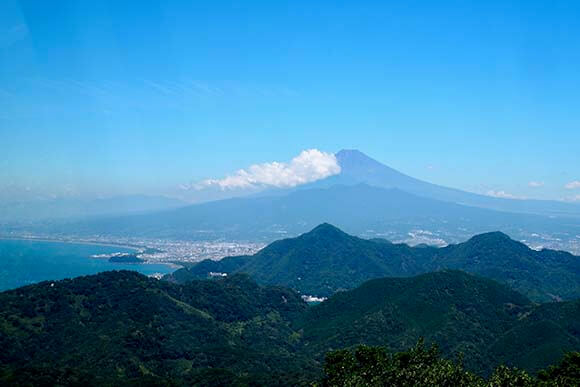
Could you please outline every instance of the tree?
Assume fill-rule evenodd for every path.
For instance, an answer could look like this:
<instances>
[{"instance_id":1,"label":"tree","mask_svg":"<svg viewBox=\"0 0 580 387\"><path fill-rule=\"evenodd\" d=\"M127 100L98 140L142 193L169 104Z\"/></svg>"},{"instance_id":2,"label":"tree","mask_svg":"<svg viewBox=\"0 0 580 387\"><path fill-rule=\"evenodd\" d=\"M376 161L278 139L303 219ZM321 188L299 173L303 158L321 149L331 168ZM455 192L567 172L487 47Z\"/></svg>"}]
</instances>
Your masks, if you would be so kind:
<instances>
[{"instance_id":1,"label":"tree","mask_svg":"<svg viewBox=\"0 0 580 387\"><path fill-rule=\"evenodd\" d=\"M438 348L434 345L427 350L421 338L415 346L408 351L390 355L385 348L377 347L359 346L354 352L346 350L335 351L328 354L324 368L326 376L321 383L325 386L430 386L434 385L443 386L483 386L483 380L470 372L464 370L461 362L454 362L441 358Z\"/></svg>"},{"instance_id":2,"label":"tree","mask_svg":"<svg viewBox=\"0 0 580 387\"><path fill-rule=\"evenodd\" d=\"M580 386L580 352L568 352L562 359L559 364L551 366L545 370L541 371L538 376L539 381L541 385L560 386Z\"/></svg>"}]
</instances>

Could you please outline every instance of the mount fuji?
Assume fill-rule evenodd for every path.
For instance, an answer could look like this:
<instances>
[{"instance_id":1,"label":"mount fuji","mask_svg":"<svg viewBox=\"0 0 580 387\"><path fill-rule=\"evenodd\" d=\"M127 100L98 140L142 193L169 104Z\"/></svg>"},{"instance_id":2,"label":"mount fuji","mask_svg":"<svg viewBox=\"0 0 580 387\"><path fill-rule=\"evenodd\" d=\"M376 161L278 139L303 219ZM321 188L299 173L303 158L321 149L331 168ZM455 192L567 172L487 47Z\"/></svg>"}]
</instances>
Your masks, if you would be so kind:
<instances>
[{"instance_id":1,"label":"mount fuji","mask_svg":"<svg viewBox=\"0 0 580 387\"><path fill-rule=\"evenodd\" d=\"M257 195L213 201L144 214L117 216L51 226L53 231L65 233L134 236L196 240L213 239L271 241L281 237L298 235L323 222L332 223L352 234L372 238L377 237L414 244L422 243L438 245L462 241L478 233L501 230L515 239L528 241L534 247L547 246L576 251L564 245L546 245L547 240L568 240L573 242L576 235L580 235L580 206L568 203L534 200L514 200L494 198L436 185L413 178L384 165L356 150L342 150L335 155L342 169L339 174L295 188L267 191Z\"/></svg>"}]
</instances>

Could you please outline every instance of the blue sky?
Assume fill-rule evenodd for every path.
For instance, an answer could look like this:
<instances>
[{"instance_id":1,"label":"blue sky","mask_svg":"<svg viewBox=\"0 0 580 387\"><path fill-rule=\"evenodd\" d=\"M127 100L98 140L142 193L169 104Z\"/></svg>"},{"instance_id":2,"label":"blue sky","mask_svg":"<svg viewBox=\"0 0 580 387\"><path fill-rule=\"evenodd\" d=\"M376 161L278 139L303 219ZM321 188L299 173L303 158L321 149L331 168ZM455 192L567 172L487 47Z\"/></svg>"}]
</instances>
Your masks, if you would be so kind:
<instances>
[{"instance_id":1,"label":"blue sky","mask_svg":"<svg viewBox=\"0 0 580 387\"><path fill-rule=\"evenodd\" d=\"M0 4L0 199L44 195L106 195L136 193L171 193L180 184L221 177L252 164L290 160L305 149L315 148L328 152L354 147L400 171L428 181L477 192L502 191L510 195L557 199L580 195L580 189L565 189L563 185L580 179L580 26L578 1L410 1L406 2L278 1L200 2L182 1L65 1L51 2L3 0ZM529 187L531 181L544 183L541 187Z\"/></svg>"}]
</instances>

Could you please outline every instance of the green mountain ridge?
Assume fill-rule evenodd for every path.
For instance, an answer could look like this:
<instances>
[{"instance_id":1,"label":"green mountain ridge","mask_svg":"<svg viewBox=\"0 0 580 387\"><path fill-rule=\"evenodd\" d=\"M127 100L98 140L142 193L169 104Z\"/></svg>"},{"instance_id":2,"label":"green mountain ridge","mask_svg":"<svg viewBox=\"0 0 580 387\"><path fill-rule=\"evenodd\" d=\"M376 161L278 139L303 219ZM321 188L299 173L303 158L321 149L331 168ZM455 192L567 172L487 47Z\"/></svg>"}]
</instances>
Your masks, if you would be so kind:
<instances>
[{"instance_id":1,"label":"green mountain ridge","mask_svg":"<svg viewBox=\"0 0 580 387\"><path fill-rule=\"evenodd\" d=\"M369 279L385 277L406 277L439 270L450 269L462 270L499 281L539 302L562 299L569 300L580 297L580 258L569 253L550 250L536 251L500 232L494 232L477 235L465 242L441 248L422 246L411 247L404 244L395 244L381 240L367 240L352 236L329 224L325 223L298 237L276 241L252 256L228 257L218 261L207 260L169 275L166 279L176 282L207 278L209 272L236 273L247 273L260 283L281 285L293 288L304 294L328 297L338 291L354 288Z\"/></svg>"}]
</instances>

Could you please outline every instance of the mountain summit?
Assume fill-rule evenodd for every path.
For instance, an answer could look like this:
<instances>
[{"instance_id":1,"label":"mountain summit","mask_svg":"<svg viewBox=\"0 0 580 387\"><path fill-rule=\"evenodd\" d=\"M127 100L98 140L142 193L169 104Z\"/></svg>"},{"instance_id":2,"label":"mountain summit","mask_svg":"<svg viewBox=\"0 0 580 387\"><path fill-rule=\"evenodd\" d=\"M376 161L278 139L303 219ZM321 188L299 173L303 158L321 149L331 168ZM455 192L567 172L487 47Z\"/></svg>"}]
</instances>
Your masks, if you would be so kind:
<instances>
[{"instance_id":1,"label":"mountain summit","mask_svg":"<svg viewBox=\"0 0 580 387\"><path fill-rule=\"evenodd\" d=\"M498 245L502 243L511 243L515 245L523 245L522 243L513 240L506 234L502 232L498 231L490 232L480 234L472 237L467 243L472 244L486 243Z\"/></svg>"},{"instance_id":2,"label":"mountain summit","mask_svg":"<svg viewBox=\"0 0 580 387\"><path fill-rule=\"evenodd\" d=\"M497 198L464 191L457 189L434 184L411 177L377 161L358 150L350 149L344 149L335 154L341 169L341 173L313 184L315 186L329 186L333 184L354 184L363 183L382 188L396 188L418 196L466 205L505 211L546 215L569 215L580 216L580 206L570 203L542 200L524 200Z\"/></svg>"},{"instance_id":3,"label":"mountain summit","mask_svg":"<svg viewBox=\"0 0 580 387\"><path fill-rule=\"evenodd\" d=\"M347 234L338 228L328 223L322 223L310 231L302 235L301 234L301 238L306 239L321 238L326 239L330 239L335 240L341 238L350 238L351 236Z\"/></svg>"},{"instance_id":4,"label":"mountain summit","mask_svg":"<svg viewBox=\"0 0 580 387\"><path fill-rule=\"evenodd\" d=\"M433 190L432 184L421 181L404 174L375 160L358 150L342 150L335 154L341 168L340 177L345 178L350 182L359 183L363 183L379 187L388 188L396 188L404 190L408 192L430 197L428 193Z\"/></svg>"},{"instance_id":5,"label":"mountain summit","mask_svg":"<svg viewBox=\"0 0 580 387\"><path fill-rule=\"evenodd\" d=\"M371 236L385 236L397 240L416 239L423 242L440 245L465 239L475 234L492 230L503 230L522 239L528 239L529 231L550 234L555 231L573 236L578 234L580 221L572 218L565 222L557 217L539 216L535 214L580 214L580 205L568 203L497 199L436 185L413 178L382 164L357 150L342 150L335 155L341 167L341 173L294 188L263 192L255 196L240 197L194 204L180 208L139 215L95 218L84 221L49 225L38 231L74 235L107 235L156 238L187 239L216 239L273 241L283 235L293 236L304 232L323 222L330 222L353 234ZM414 238L415 230L425 230L434 238Z\"/></svg>"},{"instance_id":6,"label":"mountain summit","mask_svg":"<svg viewBox=\"0 0 580 387\"><path fill-rule=\"evenodd\" d=\"M580 280L577 274L580 270L580 262L577 257L568 253L549 250L536 251L500 232L488 233L476 236L465 242L443 248L427 247L411 247L405 244L393 244L378 240L366 240L348 234L325 222L299 237L280 240L272 243L252 256L229 257L219 261L205 260L186 269L179 270L167 278L176 282L184 282L196 278L207 278L210 272L235 273L247 273L259 283L288 286L304 294L328 297L339 290L351 289L370 279L385 277L408 277L413 275L446 269L454 269L488 277L507 285L537 301L547 301L557 296L563 299L575 299L580 293Z\"/></svg>"},{"instance_id":7,"label":"mountain summit","mask_svg":"<svg viewBox=\"0 0 580 387\"><path fill-rule=\"evenodd\" d=\"M390 168L371 158L359 150L343 149L335 154L336 157L342 169L342 173L350 174L359 171L364 171L369 172L386 168L390 169L396 173L400 173Z\"/></svg>"}]
</instances>

